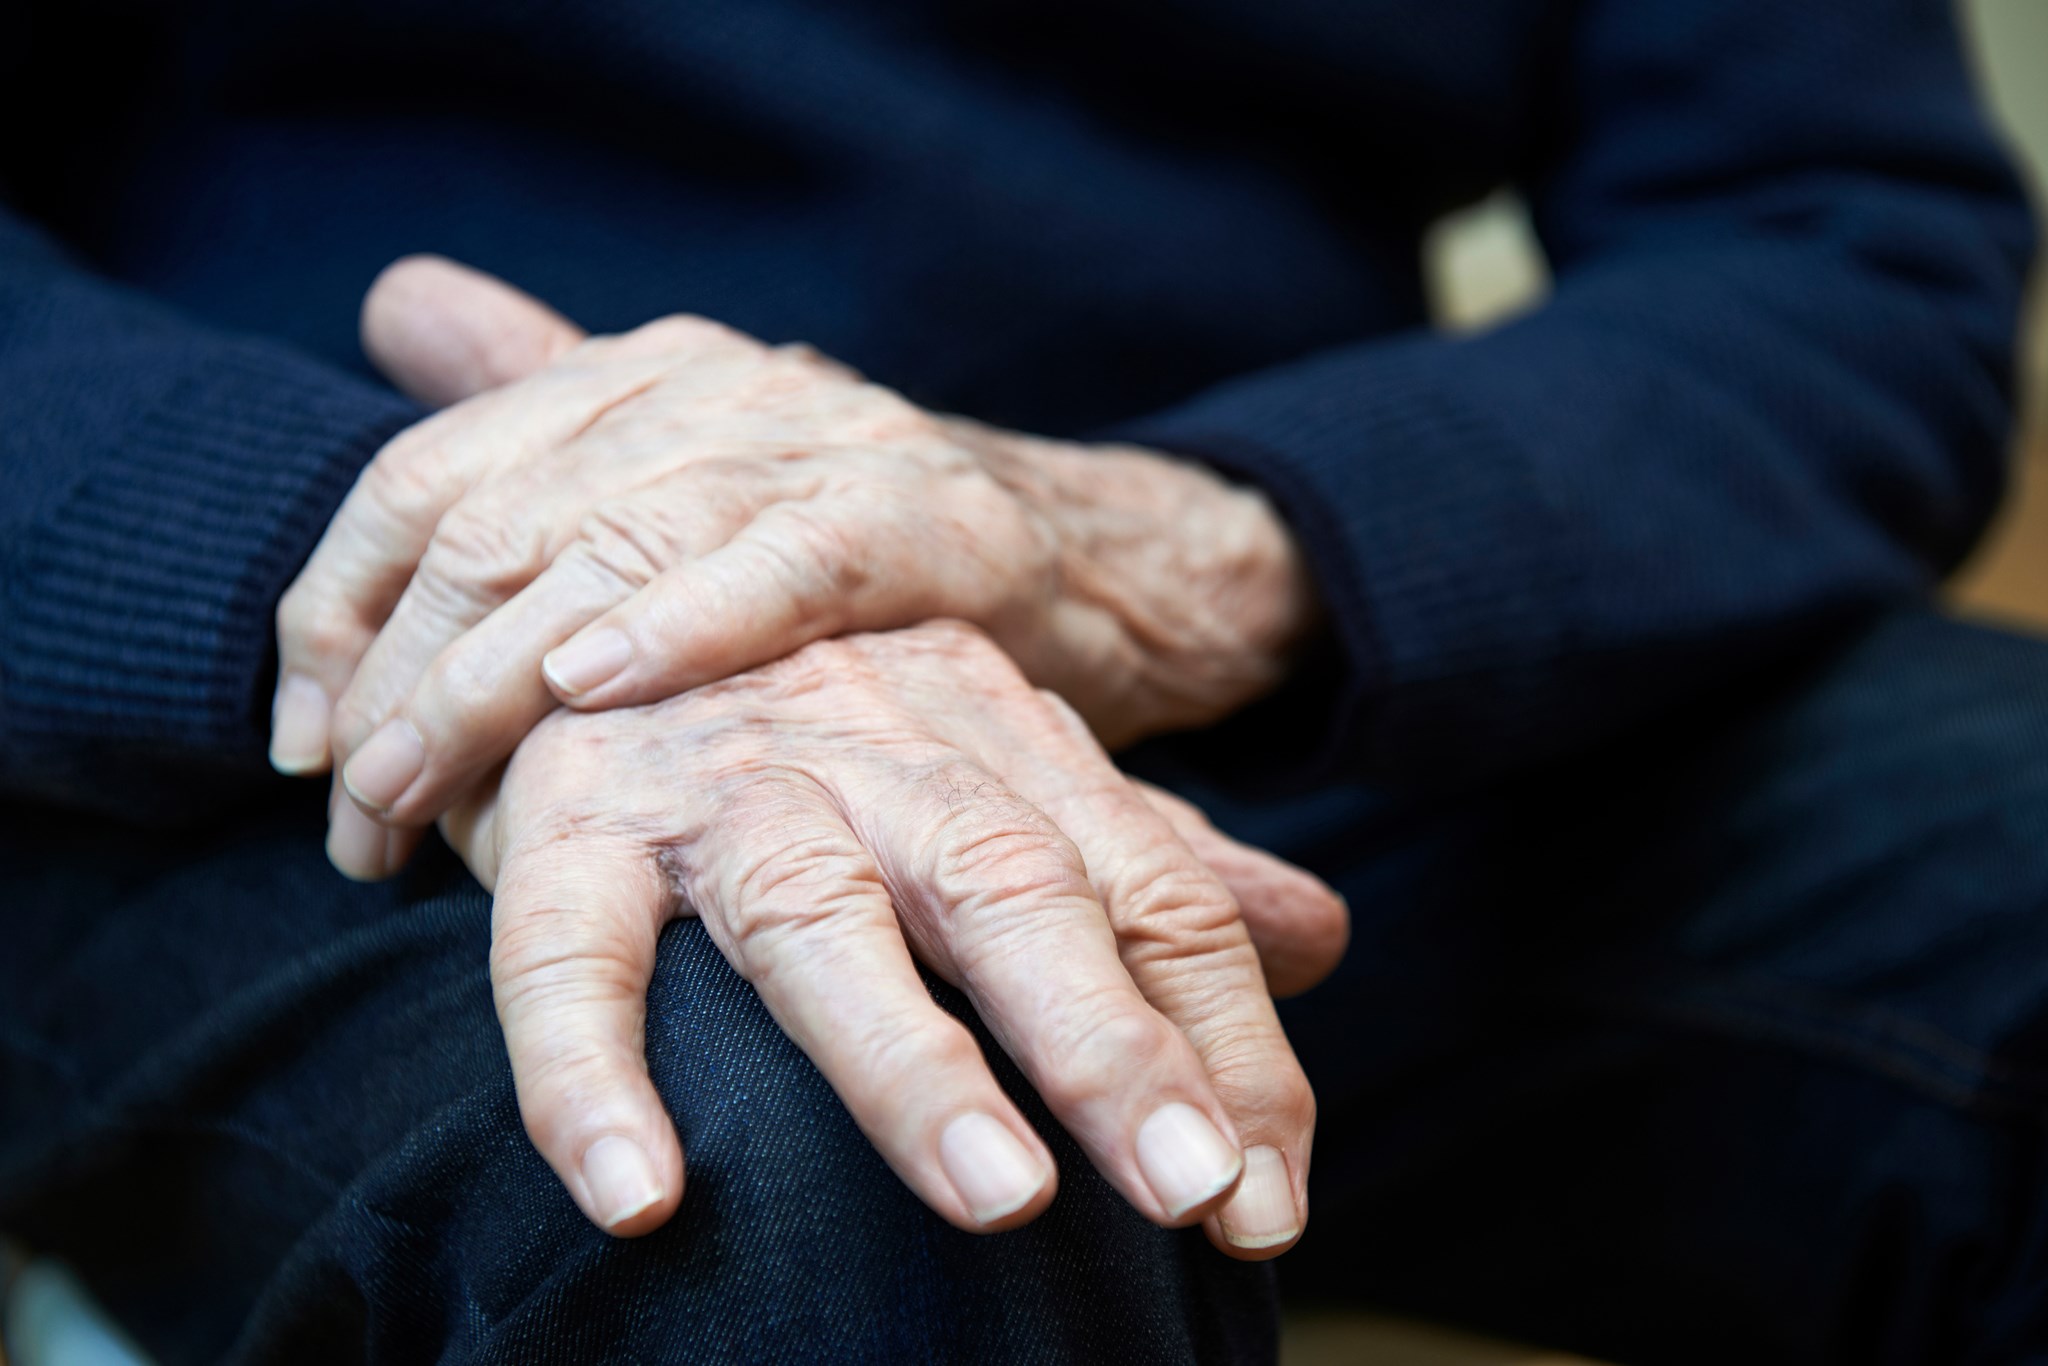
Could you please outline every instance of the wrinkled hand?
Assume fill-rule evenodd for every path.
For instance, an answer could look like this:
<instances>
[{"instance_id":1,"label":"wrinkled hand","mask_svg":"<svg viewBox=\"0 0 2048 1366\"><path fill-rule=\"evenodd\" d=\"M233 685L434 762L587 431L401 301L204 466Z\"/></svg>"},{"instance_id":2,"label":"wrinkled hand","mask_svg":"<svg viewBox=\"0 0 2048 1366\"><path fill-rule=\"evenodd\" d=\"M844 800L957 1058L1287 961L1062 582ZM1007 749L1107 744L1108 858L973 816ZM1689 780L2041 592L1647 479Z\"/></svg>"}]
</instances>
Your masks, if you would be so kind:
<instances>
[{"instance_id":1,"label":"wrinkled hand","mask_svg":"<svg viewBox=\"0 0 2048 1366\"><path fill-rule=\"evenodd\" d=\"M1132 448L1088 448L1028 438L933 415L801 347L770 347L700 317L667 317L625 335L592 339L510 287L442 260L412 259L388 269L365 301L365 346L398 384L436 402L474 395L398 436L368 467L278 612L281 667L274 759L289 772L316 771L333 756L362 815L338 805L331 851L345 872L378 877L401 863L412 839L559 703L590 710L654 701L786 655L814 639L953 616L981 624L1036 682L1064 695L1108 744L1219 718L1274 685L1314 609L1296 547L1263 498L1193 466Z\"/></svg>"},{"instance_id":2,"label":"wrinkled hand","mask_svg":"<svg viewBox=\"0 0 2048 1366\"><path fill-rule=\"evenodd\" d=\"M832 1085L893 1169L935 1211L964 1230L1007 1229L1035 1217L1054 1195L1053 1158L995 1081L970 1034L921 986L912 955L958 986L1097 1167L1147 1218L1172 1227L1201 1220L1217 1246L1239 1257L1277 1256L1301 1232L1315 1104L1272 1008L1251 935L1231 892L1174 831L1220 842L1184 806L1161 811L1115 769L1077 716L1054 696L1033 689L985 635L955 622L817 642L780 661L651 706L589 714L555 711L519 746L494 794L461 805L443 822L452 842L495 893L492 976L528 1132L587 1215L616 1234L643 1234L668 1219L683 1191L683 1154L643 1059L644 1001L662 925L691 912ZM1334 964L1346 934L1343 907L1326 887L1276 861L1236 846L1216 862L1291 918L1263 932L1294 944L1298 974L1313 979Z\"/></svg>"}]
</instances>

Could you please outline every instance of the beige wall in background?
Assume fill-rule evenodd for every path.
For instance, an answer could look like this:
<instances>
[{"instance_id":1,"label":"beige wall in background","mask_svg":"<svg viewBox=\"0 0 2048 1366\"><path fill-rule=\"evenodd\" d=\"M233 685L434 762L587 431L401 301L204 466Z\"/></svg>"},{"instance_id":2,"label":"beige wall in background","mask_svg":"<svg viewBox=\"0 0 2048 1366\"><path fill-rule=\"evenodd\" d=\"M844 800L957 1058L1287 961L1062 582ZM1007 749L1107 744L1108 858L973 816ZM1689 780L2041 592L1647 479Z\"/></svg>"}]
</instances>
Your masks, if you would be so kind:
<instances>
[{"instance_id":1,"label":"beige wall in background","mask_svg":"<svg viewBox=\"0 0 2048 1366\"><path fill-rule=\"evenodd\" d=\"M1973 612L2048 630L2048 265L2037 264L2021 365L2026 389L2025 420L2015 459L2013 493L1991 535L1953 585L1957 601ZM1964 0L1960 6L1990 106L2013 143L2039 206L2048 206L2048 0Z\"/></svg>"}]
</instances>

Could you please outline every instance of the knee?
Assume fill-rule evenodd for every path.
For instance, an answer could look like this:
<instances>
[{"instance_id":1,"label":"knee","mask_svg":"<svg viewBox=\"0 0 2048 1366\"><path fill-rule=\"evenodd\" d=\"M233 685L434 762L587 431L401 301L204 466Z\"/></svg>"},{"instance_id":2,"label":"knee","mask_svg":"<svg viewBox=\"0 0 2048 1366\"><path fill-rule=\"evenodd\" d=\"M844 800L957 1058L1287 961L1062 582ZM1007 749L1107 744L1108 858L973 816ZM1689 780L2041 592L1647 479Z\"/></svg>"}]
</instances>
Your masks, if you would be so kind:
<instances>
[{"instance_id":1,"label":"knee","mask_svg":"<svg viewBox=\"0 0 2048 1366\"><path fill-rule=\"evenodd\" d=\"M617 1240L589 1225L527 1142L506 1070L419 1123L403 1144L364 1174L294 1259L326 1281L321 1297L283 1293L268 1349L281 1360L333 1330L334 1309L316 1314L309 1305L350 1301L355 1332L403 1322L411 1334L441 1334L440 1355L455 1360L769 1359L996 1360L1022 1356L1085 1360L1113 1351L1132 1360L1263 1359L1273 1353L1274 1301L1269 1271L1220 1258L1195 1232L1158 1230L1127 1208L1025 1091L1018 1094L1061 1160L1063 1189L1052 1210L1024 1230L987 1237L960 1233L926 1210L880 1159L826 1084L692 920L665 932L647 1008L646 1043L650 1072L682 1137L687 1176L681 1208L668 1224L642 1239ZM406 1337L406 1355L423 1352L418 1336Z\"/></svg>"}]
</instances>

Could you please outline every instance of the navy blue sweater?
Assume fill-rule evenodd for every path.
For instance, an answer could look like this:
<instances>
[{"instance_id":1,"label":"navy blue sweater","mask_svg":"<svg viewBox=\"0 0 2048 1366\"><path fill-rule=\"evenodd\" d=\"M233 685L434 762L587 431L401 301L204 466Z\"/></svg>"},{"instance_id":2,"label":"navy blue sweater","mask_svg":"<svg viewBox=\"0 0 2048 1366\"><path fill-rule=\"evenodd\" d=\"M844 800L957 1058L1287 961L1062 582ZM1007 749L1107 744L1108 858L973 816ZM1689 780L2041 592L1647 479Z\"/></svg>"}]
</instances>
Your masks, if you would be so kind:
<instances>
[{"instance_id":1,"label":"navy blue sweater","mask_svg":"<svg viewBox=\"0 0 2048 1366\"><path fill-rule=\"evenodd\" d=\"M1778 658L1816 631L1920 591L1966 550L1995 502L2009 410L2009 339L2030 232L2020 197L1973 104L1944 0L760 0L598 4L576 0L22 0L0 26L6 216L0 223L0 790L15 796L177 815L260 781L274 603L366 457L417 411L368 372L353 335L357 301L377 268L402 252L437 250L509 277L599 331L692 309L773 340L805 338L924 403L1045 434L1116 434L1206 459L1268 488L1303 537L1332 619L1332 647L1286 707L1324 763L1351 775L1490 774L1583 745ZM1424 327L1416 241L1430 219L1505 182L1527 193L1559 283L1540 312L1485 336L1444 338Z\"/></svg>"}]
</instances>

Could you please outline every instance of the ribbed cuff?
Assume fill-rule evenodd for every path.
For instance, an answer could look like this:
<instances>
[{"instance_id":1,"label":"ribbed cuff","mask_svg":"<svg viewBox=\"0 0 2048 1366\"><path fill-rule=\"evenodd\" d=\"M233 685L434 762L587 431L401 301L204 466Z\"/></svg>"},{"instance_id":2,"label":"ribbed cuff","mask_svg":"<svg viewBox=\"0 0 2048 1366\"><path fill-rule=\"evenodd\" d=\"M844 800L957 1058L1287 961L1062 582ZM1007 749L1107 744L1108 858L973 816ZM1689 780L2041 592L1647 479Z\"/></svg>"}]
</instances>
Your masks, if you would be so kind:
<instances>
[{"instance_id":1,"label":"ribbed cuff","mask_svg":"<svg viewBox=\"0 0 2048 1366\"><path fill-rule=\"evenodd\" d=\"M1561 587L1555 577L1574 560L1557 552L1565 523L1559 490L1545 487L1524 451L1442 380L1455 343L1430 337L1338 353L1216 389L1181 407L1118 427L1114 438L1188 456L1266 492L1297 536L1324 601L1335 677L1312 677L1259 705L1246 718L1268 746L1285 718L1284 784L1293 786L1364 766L1377 776L1406 777L1440 751L1400 704L1406 690L1426 687L1436 716L1465 680L1552 655Z\"/></svg>"},{"instance_id":2,"label":"ribbed cuff","mask_svg":"<svg viewBox=\"0 0 2048 1366\"><path fill-rule=\"evenodd\" d=\"M260 756L268 726L264 688L274 664L273 613L277 601L364 463L384 441L420 414L401 397L288 353L232 344L214 349L118 431L117 449L79 453L86 475L14 555L7 613L7 728L14 742L49 759L66 755L71 787L94 783L85 755L160 750L211 759Z\"/></svg>"}]
</instances>

